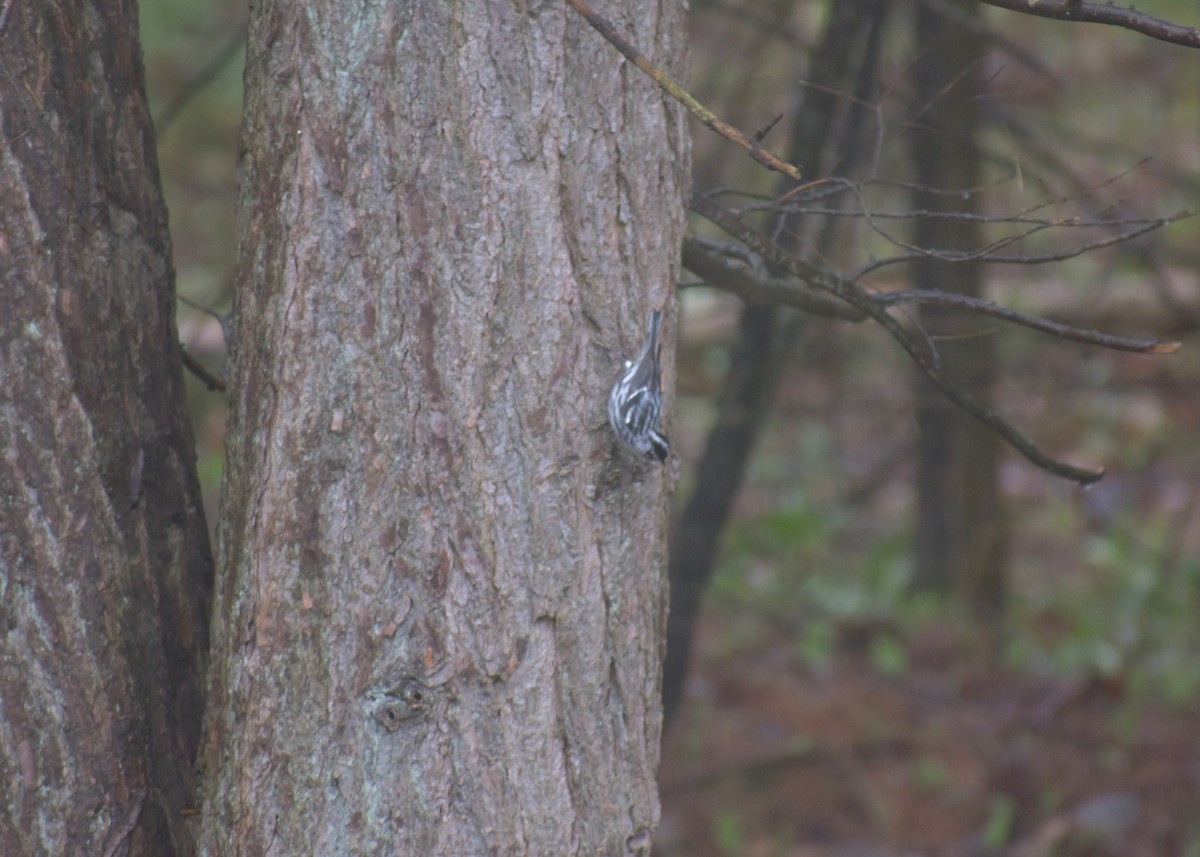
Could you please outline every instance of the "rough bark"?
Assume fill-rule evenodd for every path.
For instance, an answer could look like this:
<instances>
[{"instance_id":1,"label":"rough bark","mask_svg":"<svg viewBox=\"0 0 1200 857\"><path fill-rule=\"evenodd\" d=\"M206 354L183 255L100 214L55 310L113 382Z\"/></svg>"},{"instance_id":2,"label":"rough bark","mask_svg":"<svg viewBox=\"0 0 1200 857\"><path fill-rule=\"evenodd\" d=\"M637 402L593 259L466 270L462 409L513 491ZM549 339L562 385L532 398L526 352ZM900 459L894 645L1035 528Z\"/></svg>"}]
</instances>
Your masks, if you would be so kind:
<instances>
[{"instance_id":1,"label":"rough bark","mask_svg":"<svg viewBox=\"0 0 1200 857\"><path fill-rule=\"evenodd\" d=\"M920 374L916 380L919 433L917 486L916 579L919 586L958 591L979 616L998 618L1003 606L1006 531L996 483L1000 441L993 431L954 407ZM978 212L978 193L963 198L959 192L980 187L980 156L975 140L980 126L978 96L981 89L983 45L981 36L923 4L916 11L917 42L921 52L914 66L919 121L914 124L913 155L920 187L913 196L917 210ZM934 307L921 308L921 322L938 344L944 376L986 403L995 375L994 341L978 320ZM912 270L913 286L980 297L983 286L983 265L973 261L956 263L928 257L917 262ZM920 217L915 228L917 245L941 251L974 250L984 243L979 221ZM977 14L975 3L954 3L963 17Z\"/></svg>"},{"instance_id":2,"label":"rough bark","mask_svg":"<svg viewBox=\"0 0 1200 857\"><path fill-rule=\"evenodd\" d=\"M656 791L665 600L666 469L614 467L604 400L626 357L639 348L648 309L671 303L687 191L689 143L682 113L562 3L295 4L266 0L251 9L241 185L239 272L211 692L206 722L202 839L209 854L625 854L646 846L659 817ZM658 63L681 76L686 32L680 4L631 1L604 11Z\"/></svg>"},{"instance_id":3,"label":"rough bark","mask_svg":"<svg viewBox=\"0 0 1200 857\"><path fill-rule=\"evenodd\" d=\"M132 3L46 2L3 4L7 18L0 39L0 265L6 308L0 320L0 592L0 780L4 781L0 852L6 855L154 855L193 854L180 812L193 803L191 770L198 742L212 566L183 401L166 212L160 192Z\"/></svg>"}]
</instances>

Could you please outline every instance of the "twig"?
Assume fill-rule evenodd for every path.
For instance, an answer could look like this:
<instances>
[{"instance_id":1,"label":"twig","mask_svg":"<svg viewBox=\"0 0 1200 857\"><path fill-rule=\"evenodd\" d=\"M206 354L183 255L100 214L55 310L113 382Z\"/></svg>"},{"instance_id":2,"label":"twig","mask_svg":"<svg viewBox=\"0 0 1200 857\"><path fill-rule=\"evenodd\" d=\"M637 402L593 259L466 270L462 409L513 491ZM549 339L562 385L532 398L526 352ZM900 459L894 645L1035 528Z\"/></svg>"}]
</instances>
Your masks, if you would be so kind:
<instances>
[{"instance_id":1,"label":"twig","mask_svg":"<svg viewBox=\"0 0 1200 857\"><path fill-rule=\"evenodd\" d=\"M964 295L932 290L907 290L876 295L875 300L886 306L907 302L958 308L993 317L1069 340L1123 351L1150 354L1174 354L1182 347L1180 342L1155 339L1136 339L1113 336L1060 323L1005 308L988 301Z\"/></svg>"},{"instance_id":2,"label":"twig","mask_svg":"<svg viewBox=\"0 0 1200 857\"><path fill-rule=\"evenodd\" d=\"M753 138L754 142L760 144L774 127L783 119L784 115L782 112L778 112L764 127L756 130Z\"/></svg>"},{"instance_id":3,"label":"twig","mask_svg":"<svg viewBox=\"0 0 1200 857\"><path fill-rule=\"evenodd\" d=\"M1028 215L1053 205L1073 201L1071 196L1045 201L1015 215L993 221L976 214L951 212L938 213L919 211L897 214L881 214L870 211L862 203L862 186L852 185L862 209L853 215L864 217L872 230L890 243L909 252L900 256L879 260L864 266L856 272L853 278L858 279L870 272L886 266L918 258L929 257L951 262L970 261L1033 265L1067 260L1092 250L1124 242L1168 225L1175 220L1192 216L1190 212L1181 212L1171 217L1140 220L1135 219L1104 221L1098 220L1086 221L1078 218L1060 219L1033 218ZM1028 227L1021 232L999 238L975 250L963 251L941 251L918 246L900 239L887 232L877 221L889 217L932 217L936 216L990 222L1008 222ZM1101 226L1130 227L1112 236L1085 243L1066 251L1029 255L1024 253L1008 255L995 252L1045 230L1065 226L1078 227ZM1125 172L1106 181L1101 187L1116 181L1146 161L1142 161Z\"/></svg>"},{"instance_id":4,"label":"twig","mask_svg":"<svg viewBox=\"0 0 1200 857\"><path fill-rule=\"evenodd\" d=\"M1200 29L1181 25L1143 13L1131 7L1125 8L1108 3L1093 2L1089 0L982 0L989 5L1025 14L1070 21L1107 24L1136 31L1153 38L1187 47L1200 47Z\"/></svg>"},{"instance_id":5,"label":"twig","mask_svg":"<svg viewBox=\"0 0 1200 857\"><path fill-rule=\"evenodd\" d=\"M874 231L888 241L911 252L869 263L856 270L852 278L856 280L883 267L927 257L949 262L979 261L991 263L1022 265L1037 265L1068 260L1079 256L1087 252L1125 242L1171 223L1173 219L1165 218L1113 236L1082 244L1068 250L1039 254L1000 254L995 251L1052 227L1067 224L1049 224L1039 227L1032 227L1022 233L998 239L975 251L943 251L921 248L889 235L875 224L871 214L867 218Z\"/></svg>"},{"instance_id":6,"label":"twig","mask_svg":"<svg viewBox=\"0 0 1200 857\"><path fill-rule=\"evenodd\" d=\"M1058 220L1028 217L1021 214L1009 214L991 215L973 212L939 211L923 209L910 209L899 211L859 211L842 208L815 207L805 204L782 206L771 204L751 204L740 207L738 211L747 212L756 211L775 212L782 211L834 217L886 220L941 219L989 224L1012 224L1045 228L1100 228L1138 226L1162 227L1180 219L1193 216L1191 212L1184 211L1168 217L1135 219L1085 219L1074 217ZM842 185L837 191L845 190L848 185Z\"/></svg>"},{"instance_id":7,"label":"twig","mask_svg":"<svg viewBox=\"0 0 1200 857\"><path fill-rule=\"evenodd\" d=\"M592 27L628 59L655 81L707 127L748 151L751 157L768 169L779 172L796 181L802 181L801 173L798 168L780 159L736 128L723 121L686 91L663 71L654 65L618 32L612 23L602 17L583 0L566 0Z\"/></svg>"},{"instance_id":8,"label":"twig","mask_svg":"<svg viewBox=\"0 0 1200 857\"><path fill-rule=\"evenodd\" d=\"M213 375L201 364L180 344L180 352L183 365L204 384L211 391L226 392L227 388L225 381Z\"/></svg>"},{"instance_id":9,"label":"twig","mask_svg":"<svg viewBox=\"0 0 1200 857\"><path fill-rule=\"evenodd\" d=\"M908 354L927 377L950 401L994 430L1017 451L1037 466L1051 473L1086 485L1101 479L1105 470L1079 467L1058 460L1046 454L1010 423L942 376L936 350L926 337L924 349L908 330L888 313L886 304L866 292L849 279L817 267L799 257L785 251L776 244L761 236L735 214L722 208L700 194L693 194L692 209L750 247L768 261L790 272L816 287L830 292L879 323Z\"/></svg>"}]
</instances>

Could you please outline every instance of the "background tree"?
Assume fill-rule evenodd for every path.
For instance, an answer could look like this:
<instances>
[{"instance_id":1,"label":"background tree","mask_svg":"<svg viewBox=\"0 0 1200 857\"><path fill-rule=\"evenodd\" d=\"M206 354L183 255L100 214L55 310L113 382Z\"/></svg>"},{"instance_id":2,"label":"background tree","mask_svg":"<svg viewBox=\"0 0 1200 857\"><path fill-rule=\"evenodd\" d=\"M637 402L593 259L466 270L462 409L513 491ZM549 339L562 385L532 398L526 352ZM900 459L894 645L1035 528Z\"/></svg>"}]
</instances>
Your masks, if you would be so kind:
<instances>
[{"instance_id":1,"label":"background tree","mask_svg":"<svg viewBox=\"0 0 1200 857\"><path fill-rule=\"evenodd\" d=\"M6 305L0 327L4 355L0 360L0 604L0 774L5 784L0 822L0 854L184 855L193 853L181 810L195 805L192 768L198 744L212 567L184 401L174 310L171 252L140 62L135 3L3 3L0 18L0 260Z\"/></svg>"},{"instance_id":2,"label":"background tree","mask_svg":"<svg viewBox=\"0 0 1200 857\"><path fill-rule=\"evenodd\" d=\"M229 436L204 764L206 787L200 836L207 853L624 854L645 849L656 826L667 470L651 465L614 471L604 403L624 357L639 349L650 307L670 307L688 176L688 136L678 107L635 73L565 5L544 4L535 10L488 2L362 6L255 4L249 27ZM606 10L678 74L685 60L685 29L678 4L631 2Z\"/></svg>"},{"instance_id":3,"label":"background tree","mask_svg":"<svg viewBox=\"0 0 1200 857\"><path fill-rule=\"evenodd\" d=\"M985 298L985 265L974 253L987 241L981 222L984 168L980 146L982 130L980 102L985 94L981 61L986 48L976 1L938 5L918 4L914 13L914 43L920 50L913 64L914 117L910 136L916 186L913 192L913 209L938 215L915 219L914 244L935 252L917 257L911 270L912 287ZM918 427L914 577L915 585L947 592L955 590L977 615L997 625L1002 615L1007 542L1002 504L998 491L999 438L994 431L953 406L923 375L917 372L915 398ZM974 320L948 307L922 306L919 321L938 345L947 377L989 404L996 374L995 339ZM971 216L960 218L944 216L957 212Z\"/></svg>"},{"instance_id":4,"label":"background tree","mask_svg":"<svg viewBox=\"0 0 1200 857\"><path fill-rule=\"evenodd\" d=\"M809 315L802 310L786 309L768 301L750 301L742 312L737 345L730 349L730 366L717 397L717 415L696 468L696 484L681 510L670 556L670 604L666 660L664 668L664 714L669 723L680 704L694 624L718 557L718 547L754 446L761 433L786 366L795 356ZM888 4L879 0L853 0L833 6L812 57L792 120L788 160L814 175L852 175L867 154L862 109L873 95ZM781 244L799 252L814 251L826 257L836 257L836 240L845 234L836 221L794 215L773 220L768 227L780 236ZM685 242L684 263L689 270L711 282L725 283L732 275L705 246L693 238ZM835 313L837 309L822 304L817 309ZM855 98L842 98L841 92L852 92Z\"/></svg>"}]
</instances>

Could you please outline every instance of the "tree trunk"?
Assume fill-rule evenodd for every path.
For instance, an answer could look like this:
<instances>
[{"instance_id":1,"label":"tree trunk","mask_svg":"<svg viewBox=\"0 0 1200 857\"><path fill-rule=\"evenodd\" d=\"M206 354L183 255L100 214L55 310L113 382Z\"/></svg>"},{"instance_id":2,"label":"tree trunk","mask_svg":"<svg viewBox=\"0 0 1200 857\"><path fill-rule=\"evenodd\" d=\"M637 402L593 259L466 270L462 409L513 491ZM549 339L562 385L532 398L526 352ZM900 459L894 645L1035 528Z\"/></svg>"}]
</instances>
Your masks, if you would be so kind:
<instances>
[{"instance_id":1,"label":"tree trunk","mask_svg":"<svg viewBox=\"0 0 1200 857\"><path fill-rule=\"evenodd\" d=\"M267 0L252 7L241 179L239 272L210 705L206 717L203 841L209 854L626 854L646 846L659 817L656 791L665 600L665 515L669 469L614 464L604 402L624 360L639 350L649 308L668 305L677 273L688 178L689 138L681 111L562 3L535 7L499 2L300 5ZM681 76L687 30L679 3L630 2L604 10L654 60Z\"/></svg>"},{"instance_id":2,"label":"tree trunk","mask_svg":"<svg viewBox=\"0 0 1200 857\"><path fill-rule=\"evenodd\" d=\"M6 784L0 821L0 853L7 855L180 855L193 853L181 811L194 804L191 769L198 744L212 567L183 400L166 212L160 190L137 39L135 3L44 2L3 4L0 61L0 257L6 305L0 323L0 450L0 723L0 776Z\"/></svg>"},{"instance_id":3,"label":"tree trunk","mask_svg":"<svg viewBox=\"0 0 1200 857\"><path fill-rule=\"evenodd\" d=\"M992 430L955 408L920 374L916 381L919 434L916 578L920 587L959 591L977 616L998 619L1003 609L1006 532L997 486L999 440ZM917 210L976 213L981 171L977 137L984 45L980 35L947 18L941 11L922 4L917 9L917 44L921 52L914 66L918 117L914 125L913 154L919 182L914 201ZM986 403L995 377L993 338L979 320L933 307L922 307L920 320L939 347L945 376ZM975 261L949 262L927 256L913 264L913 287L980 296L983 288L983 266ZM983 236L977 220L923 217L916 220L916 245L938 251L970 251L982 246ZM956 13L964 17L978 14L974 3L956 2Z\"/></svg>"}]
</instances>

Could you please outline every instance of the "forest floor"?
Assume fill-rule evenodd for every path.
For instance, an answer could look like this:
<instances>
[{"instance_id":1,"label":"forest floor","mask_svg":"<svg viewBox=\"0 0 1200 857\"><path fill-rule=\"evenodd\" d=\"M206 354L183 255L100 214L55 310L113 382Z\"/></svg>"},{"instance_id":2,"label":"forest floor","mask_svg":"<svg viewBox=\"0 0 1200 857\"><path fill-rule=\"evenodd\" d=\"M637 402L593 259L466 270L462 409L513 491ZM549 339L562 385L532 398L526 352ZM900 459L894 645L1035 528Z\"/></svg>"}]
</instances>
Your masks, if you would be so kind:
<instances>
[{"instance_id":1,"label":"forest floor","mask_svg":"<svg viewBox=\"0 0 1200 857\"><path fill-rule=\"evenodd\" d=\"M908 654L903 676L888 674L869 653L873 629L864 626L842 635L833 657L818 669L807 665L784 634L764 633L755 644L731 653L723 643L732 622L729 610L710 605L699 623L695 661L680 716L666 731L660 777L664 815L654 850L663 855L768 857L863 857L1012 855L1022 857L1192 857L1200 852L1200 702L1174 706L1132 696L1121 683L1109 680L1033 678L990 663L964 632L933 623L905 639Z\"/></svg>"}]
</instances>

